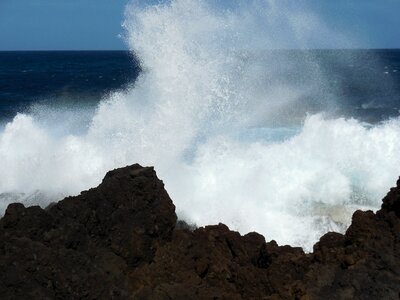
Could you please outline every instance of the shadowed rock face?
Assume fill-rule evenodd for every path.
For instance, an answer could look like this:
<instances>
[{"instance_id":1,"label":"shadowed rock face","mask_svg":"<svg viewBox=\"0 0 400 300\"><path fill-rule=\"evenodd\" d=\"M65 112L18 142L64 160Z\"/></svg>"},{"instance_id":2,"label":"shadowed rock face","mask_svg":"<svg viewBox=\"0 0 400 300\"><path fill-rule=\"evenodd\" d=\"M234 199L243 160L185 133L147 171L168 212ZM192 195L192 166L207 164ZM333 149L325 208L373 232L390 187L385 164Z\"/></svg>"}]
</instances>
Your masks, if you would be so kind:
<instances>
[{"instance_id":1,"label":"shadowed rock face","mask_svg":"<svg viewBox=\"0 0 400 300\"><path fill-rule=\"evenodd\" d=\"M334 233L325 234L314 247L314 253L305 254L302 249L288 246L279 247L274 241L266 243L264 237L254 232L243 236L222 224L195 229L177 220L174 206L153 168L142 168L139 164L109 172L98 187L82 193L76 197L69 197L44 209L37 207L26 208L21 204L11 204L0 222L0 299L351 299L399 299L400 285L400 181L383 200L382 209L376 213L356 211L352 223L345 235Z\"/></svg>"}]
</instances>

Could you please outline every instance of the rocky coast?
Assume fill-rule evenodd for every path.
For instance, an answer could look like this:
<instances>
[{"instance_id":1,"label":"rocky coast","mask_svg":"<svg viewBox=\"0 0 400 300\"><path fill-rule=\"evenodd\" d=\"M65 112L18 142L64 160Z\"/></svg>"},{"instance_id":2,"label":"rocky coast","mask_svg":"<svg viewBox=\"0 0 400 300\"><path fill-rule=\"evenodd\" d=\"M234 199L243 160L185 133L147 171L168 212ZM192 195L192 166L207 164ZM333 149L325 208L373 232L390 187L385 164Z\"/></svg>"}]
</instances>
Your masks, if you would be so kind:
<instances>
[{"instance_id":1,"label":"rocky coast","mask_svg":"<svg viewBox=\"0 0 400 300\"><path fill-rule=\"evenodd\" d=\"M375 213L371 211L355 211L351 225L344 234L331 232L324 235L315 245L312 253L306 253L300 248L279 245L274 241L267 242L263 236L257 233L250 233L243 236L222 224L196 228L178 220L175 211L175 206L153 168L134 165L108 172L99 187L82 192L79 196L69 197L44 209L37 206L29 207L17 203L9 205L0 223L0 299L400 299L400 179L383 200L381 209Z\"/></svg>"}]
</instances>

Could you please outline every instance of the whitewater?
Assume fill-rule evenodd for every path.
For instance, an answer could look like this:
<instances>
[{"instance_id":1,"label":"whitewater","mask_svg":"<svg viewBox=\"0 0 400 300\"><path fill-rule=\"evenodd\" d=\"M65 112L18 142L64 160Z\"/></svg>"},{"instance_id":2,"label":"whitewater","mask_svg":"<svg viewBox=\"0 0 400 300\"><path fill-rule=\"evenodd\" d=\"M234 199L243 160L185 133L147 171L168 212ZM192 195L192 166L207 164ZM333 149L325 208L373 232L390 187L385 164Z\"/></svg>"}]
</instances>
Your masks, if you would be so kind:
<instances>
[{"instance_id":1,"label":"whitewater","mask_svg":"<svg viewBox=\"0 0 400 300\"><path fill-rule=\"evenodd\" d=\"M221 222L242 233L257 231L281 244L289 244L310 250L321 235L329 231L343 232L350 223L352 213L358 209L378 210L382 198L400 175L400 119L394 118L373 125L338 115L335 109L341 99L332 91L317 101L305 101L310 90L324 90L329 83L312 53L308 54L301 65L313 74L312 78L305 78L301 86L278 74L283 65L288 73L298 68L298 62L288 54L284 60L274 60L264 50L293 48L306 49L315 42L316 35L329 38L320 42L325 48L333 48L338 43L352 43L352 38L331 30L307 7L287 1L234 1L230 7L221 7L213 1L175 0L169 2L147 6L136 2L127 6L124 25L127 41L133 54L140 62L142 73L129 88L105 96L93 113L85 110L65 111L41 107L28 113L20 113L1 130L0 137L0 210L2 214L10 202L17 200L26 204L46 206L51 202L98 185L108 170L135 163L154 166L176 206L179 218L199 226ZM77 123L82 124L80 132L68 132Z\"/></svg>"}]
</instances>

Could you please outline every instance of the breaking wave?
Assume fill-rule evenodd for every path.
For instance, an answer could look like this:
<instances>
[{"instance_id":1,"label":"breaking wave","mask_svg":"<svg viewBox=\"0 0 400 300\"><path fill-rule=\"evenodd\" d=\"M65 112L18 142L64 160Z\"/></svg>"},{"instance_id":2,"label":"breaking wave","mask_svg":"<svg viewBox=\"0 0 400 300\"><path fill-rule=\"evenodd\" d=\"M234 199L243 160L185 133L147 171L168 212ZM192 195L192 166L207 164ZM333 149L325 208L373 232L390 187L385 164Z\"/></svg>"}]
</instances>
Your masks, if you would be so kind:
<instances>
[{"instance_id":1,"label":"breaking wave","mask_svg":"<svg viewBox=\"0 0 400 300\"><path fill-rule=\"evenodd\" d=\"M240 232L257 231L282 244L300 245L309 249L321 234L331 230L344 231L353 213L358 208L377 209L382 198L399 174L400 152L400 119L394 119L373 125L337 116L333 113L338 102L334 91L325 87L329 85L312 52L304 52L301 61L289 50L277 60L271 49L296 48L304 49L316 43L328 48L350 43L344 36L331 31L306 7L286 1L233 1L229 8L223 8L210 1L176 0L152 6L128 5L126 12L126 37L132 51L141 62L142 73L131 87L122 92L116 92L104 98L95 110L67 111L41 108L35 113L19 114L0 132L0 190L2 194L1 211L12 201L19 200L29 204L47 205L51 201L97 185L107 170L137 162L143 165L154 165L176 205L179 217L199 225L223 222ZM76 122L83 125L81 130L76 130ZM305 68L310 76L301 77ZM316 36L328 38L315 41Z\"/></svg>"}]
</instances>

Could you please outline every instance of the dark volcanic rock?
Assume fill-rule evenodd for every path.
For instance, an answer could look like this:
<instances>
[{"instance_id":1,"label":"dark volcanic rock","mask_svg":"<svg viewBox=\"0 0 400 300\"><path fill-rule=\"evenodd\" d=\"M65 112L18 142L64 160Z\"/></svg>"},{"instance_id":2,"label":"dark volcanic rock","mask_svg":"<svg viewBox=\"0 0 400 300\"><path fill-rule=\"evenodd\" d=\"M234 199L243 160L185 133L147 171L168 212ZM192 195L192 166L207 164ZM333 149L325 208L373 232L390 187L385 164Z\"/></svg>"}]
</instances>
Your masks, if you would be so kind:
<instances>
[{"instance_id":1,"label":"dark volcanic rock","mask_svg":"<svg viewBox=\"0 0 400 300\"><path fill-rule=\"evenodd\" d=\"M45 210L38 207L25 208L22 204L11 204L0 222L0 299L130 299L133 292L129 273L141 265L150 263L153 259L157 248L171 240L176 221L175 208L163 186L152 168L143 168L138 165L109 172L98 187L82 193L80 196L67 198Z\"/></svg>"},{"instance_id":2,"label":"dark volcanic rock","mask_svg":"<svg viewBox=\"0 0 400 300\"><path fill-rule=\"evenodd\" d=\"M0 222L0 299L399 299L400 285L400 183L390 191L383 201L382 209L376 213L357 211L346 234L331 233L325 234L314 247L314 253L306 254L301 249L288 246L279 247L274 241L266 243L263 236L253 232L243 236L222 224L198 229L176 219L175 207L153 169L135 165L109 172L97 188L84 192L80 196L67 198L43 210L39 207L26 208L21 204L11 204Z\"/></svg>"}]
</instances>

